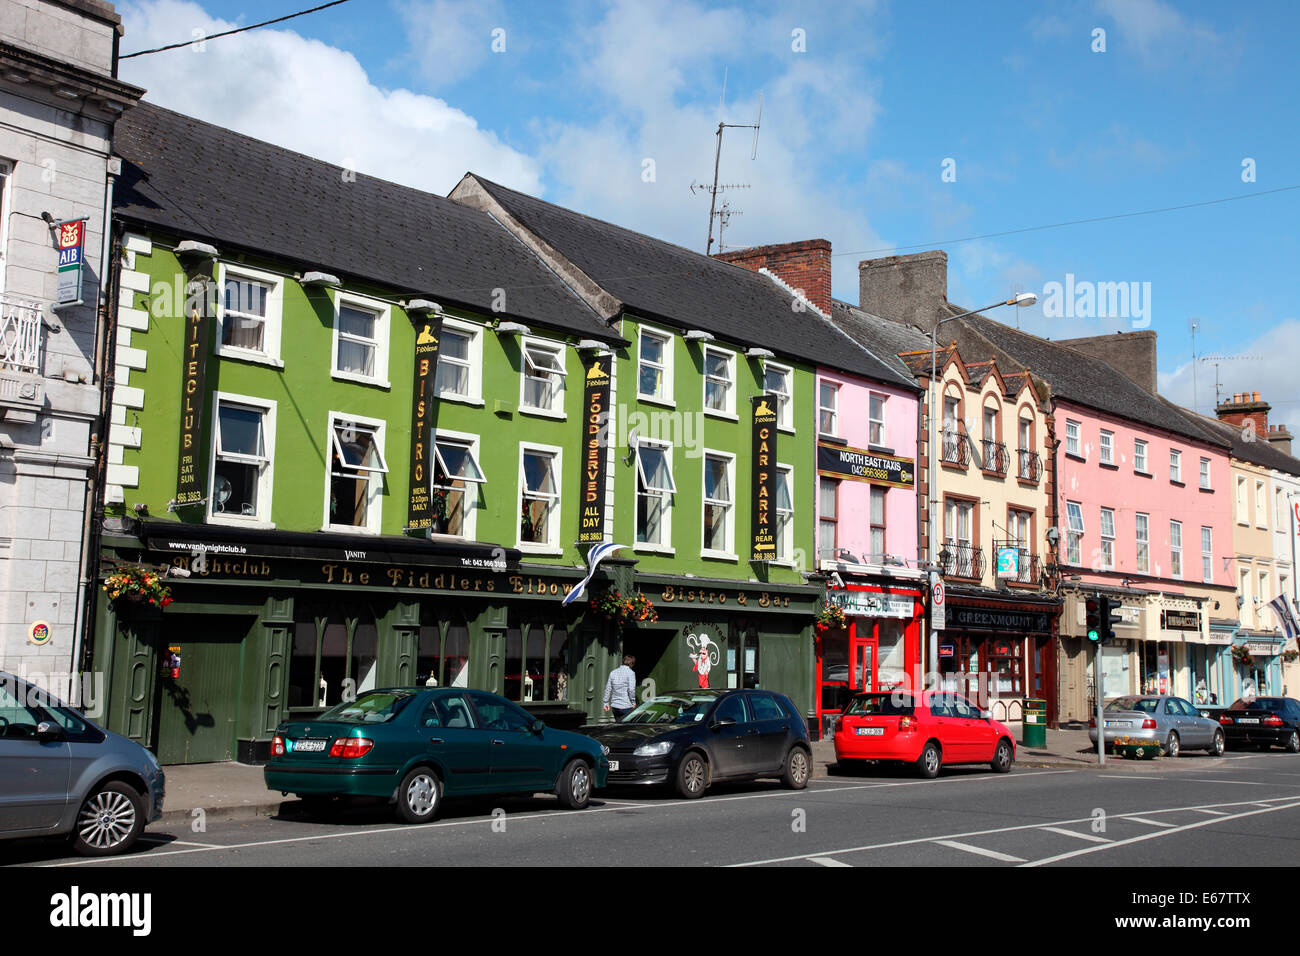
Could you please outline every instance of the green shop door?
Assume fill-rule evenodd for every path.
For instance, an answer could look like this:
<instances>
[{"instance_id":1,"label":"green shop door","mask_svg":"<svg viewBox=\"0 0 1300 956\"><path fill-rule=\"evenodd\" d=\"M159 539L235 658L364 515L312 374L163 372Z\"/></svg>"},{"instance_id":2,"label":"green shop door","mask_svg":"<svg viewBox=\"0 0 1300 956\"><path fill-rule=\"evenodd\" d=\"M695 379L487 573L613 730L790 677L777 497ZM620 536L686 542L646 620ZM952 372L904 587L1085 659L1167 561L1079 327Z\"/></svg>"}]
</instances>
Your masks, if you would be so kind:
<instances>
[{"instance_id":1,"label":"green shop door","mask_svg":"<svg viewBox=\"0 0 1300 956\"><path fill-rule=\"evenodd\" d=\"M234 758L236 718L240 701L242 642L248 628L247 619L206 615L168 615L161 629L158 653L160 665L155 706L157 757L165 765L226 761ZM166 664L172 651L181 657L176 677Z\"/></svg>"}]
</instances>

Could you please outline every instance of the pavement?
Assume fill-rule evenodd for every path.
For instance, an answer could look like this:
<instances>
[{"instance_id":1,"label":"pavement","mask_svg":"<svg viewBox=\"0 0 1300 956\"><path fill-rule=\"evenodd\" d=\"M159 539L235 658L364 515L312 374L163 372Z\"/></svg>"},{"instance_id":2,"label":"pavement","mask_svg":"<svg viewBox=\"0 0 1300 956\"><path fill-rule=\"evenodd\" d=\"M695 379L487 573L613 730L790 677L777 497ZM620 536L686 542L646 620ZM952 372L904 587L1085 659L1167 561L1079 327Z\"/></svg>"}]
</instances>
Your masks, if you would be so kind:
<instances>
[{"instance_id":1,"label":"pavement","mask_svg":"<svg viewBox=\"0 0 1300 956\"><path fill-rule=\"evenodd\" d=\"M230 762L166 766L166 796L161 823L175 827L195 821L201 816L206 821L255 819L280 813L282 802L290 812L300 804L297 799L266 789L262 767ZM1016 763L1019 767L1093 769L1120 772L1170 771L1177 765L1187 769L1212 769L1223 763L1222 758L1213 758L1203 753L1188 753L1177 760L1159 758L1147 761L1129 760L1108 756L1103 767L1099 766L1095 745L1089 742L1087 729L1046 730L1046 746L1025 748L1022 742L1022 724L1008 723L1017 741ZM824 739L813 743L814 778L838 777L832 740Z\"/></svg>"}]
</instances>

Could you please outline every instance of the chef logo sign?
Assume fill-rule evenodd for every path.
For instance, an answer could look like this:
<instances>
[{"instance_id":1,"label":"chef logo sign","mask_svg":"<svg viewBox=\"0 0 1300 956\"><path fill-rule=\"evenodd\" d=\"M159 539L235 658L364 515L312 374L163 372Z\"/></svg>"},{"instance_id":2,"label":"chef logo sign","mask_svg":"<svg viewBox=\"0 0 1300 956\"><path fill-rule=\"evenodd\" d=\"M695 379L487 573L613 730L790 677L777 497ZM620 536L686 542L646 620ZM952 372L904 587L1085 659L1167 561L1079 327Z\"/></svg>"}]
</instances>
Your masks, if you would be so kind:
<instances>
[{"instance_id":1,"label":"chef logo sign","mask_svg":"<svg viewBox=\"0 0 1300 956\"><path fill-rule=\"evenodd\" d=\"M768 562L777 560L774 504L776 492L776 454L777 418L774 398L769 395L753 396L753 443L752 447L753 477L752 512L751 517L752 543L750 560Z\"/></svg>"},{"instance_id":2,"label":"chef logo sign","mask_svg":"<svg viewBox=\"0 0 1300 956\"><path fill-rule=\"evenodd\" d=\"M56 303L60 305L80 304L81 300L82 266L84 259L84 251L86 219L58 223L55 227L58 261Z\"/></svg>"}]
</instances>

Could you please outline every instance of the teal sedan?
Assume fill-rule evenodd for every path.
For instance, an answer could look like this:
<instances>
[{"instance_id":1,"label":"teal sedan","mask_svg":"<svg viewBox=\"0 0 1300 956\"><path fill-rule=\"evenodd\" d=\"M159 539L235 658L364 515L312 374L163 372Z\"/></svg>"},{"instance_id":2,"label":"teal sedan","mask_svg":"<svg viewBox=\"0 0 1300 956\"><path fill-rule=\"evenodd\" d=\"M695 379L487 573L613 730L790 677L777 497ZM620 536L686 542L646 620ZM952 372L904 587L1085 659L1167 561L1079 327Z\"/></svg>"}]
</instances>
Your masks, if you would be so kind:
<instances>
[{"instance_id":1,"label":"teal sedan","mask_svg":"<svg viewBox=\"0 0 1300 956\"><path fill-rule=\"evenodd\" d=\"M370 691L326 711L314 719L281 723L276 729L264 775L268 789L296 795L312 804L338 797L387 798L401 820L419 824L434 819L444 797L552 792L567 809L584 809L594 788L604 787L609 767L602 745L585 735L550 728L510 701L488 692L458 688L399 688Z\"/></svg>"}]
</instances>

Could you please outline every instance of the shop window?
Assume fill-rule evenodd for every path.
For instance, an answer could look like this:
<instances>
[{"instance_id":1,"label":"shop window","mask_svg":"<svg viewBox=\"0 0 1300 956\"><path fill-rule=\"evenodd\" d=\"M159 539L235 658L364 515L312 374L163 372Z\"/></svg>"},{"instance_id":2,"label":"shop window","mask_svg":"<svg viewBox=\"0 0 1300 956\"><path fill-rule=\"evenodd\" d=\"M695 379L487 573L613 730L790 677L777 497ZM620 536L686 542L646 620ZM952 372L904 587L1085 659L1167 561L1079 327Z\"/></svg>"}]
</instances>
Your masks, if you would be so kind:
<instances>
[{"instance_id":1,"label":"shop window","mask_svg":"<svg viewBox=\"0 0 1300 956\"><path fill-rule=\"evenodd\" d=\"M905 626L902 620L881 619L877 623L878 657L877 674L878 680L877 685L879 690L890 690L903 686L906 682Z\"/></svg>"},{"instance_id":2,"label":"shop window","mask_svg":"<svg viewBox=\"0 0 1300 956\"><path fill-rule=\"evenodd\" d=\"M523 446L521 450L521 487L519 544L528 550L557 550L560 546L560 495L561 449Z\"/></svg>"},{"instance_id":3,"label":"shop window","mask_svg":"<svg viewBox=\"0 0 1300 956\"><path fill-rule=\"evenodd\" d=\"M564 348L563 344L554 344L539 342L525 342L523 349L524 366L522 390L520 406L522 410L540 411L558 415L562 415L565 389Z\"/></svg>"},{"instance_id":4,"label":"shop window","mask_svg":"<svg viewBox=\"0 0 1300 956\"><path fill-rule=\"evenodd\" d=\"M348 617L339 611L319 610L301 607L296 620L289 665L288 706L292 709L323 709L355 697L377 687L378 633L374 624L355 617Z\"/></svg>"},{"instance_id":5,"label":"shop window","mask_svg":"<svg viewBox=\"0 0 1300 956\"><path fill-rule=\"evenodd\" d=\"M428 686L442 686L467 687L470 670L470 637L468 628L462 620L436 620L422 623L418 633L416 669L416 683Z\"/></svg>"},{"instance_id":6,"label":"shop window","mask_svg":"<svg viewBox=\"0 0 1300 956\"><path fill-rule=\"evenodd\" d=\"M477 458L478 436L461 436L439 433L435 439L435 466L433 480L432 502L435 519L434 532L472 539L475 532L474 518L479 494L478 488L487 481Z\"/></svg>"},{"instance_id":7,"label":"shop window","mask_svg":"<svg viewBox=\"0 0 1300 956\"><path fill-rule=\"evenodd\" d=\"M217 398L212 487L209 494L209 517L219 523L270 522L270 510L275 404L254 399L241 399L219 393Z\"/></svg>"},{"instance_id":8,"label":"shop window","mask_svg":"<svg viewBox=\"0 0 1300 956\"><path fill-rule=\"evenodd\" d=\"M637 495L636 538L637 544L665 548L671 546L671 516L673 497L677 492L672 474L670 446L653 444L644 441L637 447Z\"/></svg>"},{"instance_id":9,"label":"shop window","mask_svg":"<svg viewBox=\"0 0 1300 956\"><path fill-rule=\"evenodd\" d=\"M777 414L778 427L789 431L793 426L793 408L791 378L792 372L790 368L767 361L764 365L763 374L763 387L765 393L776 397L775 409Z\"/></svg>"},{"instance_id":10,"label":"shop window","mask_svg":"<svg viewBox=\"0 0 1300 956\"><path fill-rule=\"evenodd\" d=\"M735 416L734 361L734 353L706 346L704 350L704 405L706 413L714 413L729 416Z\"/></svg>"},{"instance_id":11,"label":"shop window","mask_svg":"<svg viewBox=\"0 0 1300 956\"><path fill-rule=\"evenodd\" d=\"M506 632L506 646L503 694L507 699L524 702L541 701L567 701L569 697L569 681L572 671L570 637L566 625L551 621L512 621Z\"/></svg>"},{"instance_id":12,"label":"shop window","mask_svg":"<svg viewBox=\"0 0 1300 956\"><path fill-rule=\"evenodd\" d=\"M380 529L380 501L387 467L382 452L383 423L331 416L331 460L327 526L345 530L361 529L377 533Z\"/></svg>"}]
</instances>

